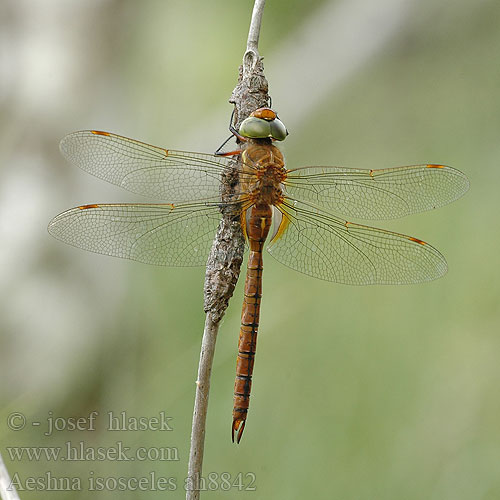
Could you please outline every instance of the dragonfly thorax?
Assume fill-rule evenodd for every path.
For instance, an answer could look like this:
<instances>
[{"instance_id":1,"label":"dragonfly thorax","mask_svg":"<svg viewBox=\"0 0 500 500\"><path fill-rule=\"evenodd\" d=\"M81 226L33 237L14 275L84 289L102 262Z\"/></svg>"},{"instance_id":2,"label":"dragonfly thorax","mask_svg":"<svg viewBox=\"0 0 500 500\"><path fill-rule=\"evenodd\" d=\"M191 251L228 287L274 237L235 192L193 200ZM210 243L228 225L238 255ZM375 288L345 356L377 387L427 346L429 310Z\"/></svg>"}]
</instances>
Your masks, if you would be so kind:
<instances>
[{"instance_id":1,"label":"dragonfly thorax","mask_svg":"<svg viewBox=\"0 0 500 500\"><path fill-rule=\"evenodd\" d=\"M282 201L283 195L282 185L287 176L287 172L284 166L284 160L281 151L273 145L255 141L251 141L247 146L243 154L243 163L245 168L242 178L243 187L247 187L249 196L253 204L260 205L277 205ZM252 179L250 183L246 181L247 177Z\"/></svg>"}]
</instances>

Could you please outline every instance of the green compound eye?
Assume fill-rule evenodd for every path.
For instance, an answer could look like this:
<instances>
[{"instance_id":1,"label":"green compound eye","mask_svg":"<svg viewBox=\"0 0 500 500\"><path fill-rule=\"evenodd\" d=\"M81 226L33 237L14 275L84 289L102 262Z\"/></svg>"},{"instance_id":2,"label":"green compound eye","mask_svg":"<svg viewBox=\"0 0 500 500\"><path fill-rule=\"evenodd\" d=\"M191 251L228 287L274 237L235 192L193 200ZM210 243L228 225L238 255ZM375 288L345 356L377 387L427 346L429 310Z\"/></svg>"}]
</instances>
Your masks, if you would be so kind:
<instances>
[{"instance_id":1,"label":"green compound eye","mask_svg":"<svg viewBox=\"0 0 500 500\"><path fill-rule=\"evenodd\" d=\"M251 138L266 138L271 136L271 129L270 122L256 117L251 116L245 119L241 124L239 130L239 134L244 137Z\"/></svg>"},{"instance_id":2,"label":"green compound eye","mask_svg":"<svg viewBox=\"0 0 500 500\"><path fill-rule=\"evenodd\" d=\"M288 133L286 128L284 124L277 118L270 122L271 132L271 136L276 140L281 141L285 139Z\"/></svg>"},{"instance_id":3,"label":"green compound eye","mask_svg":"<svg viewBox=\"0 0 500 500\"><path fill-rule=\"evenodd\" d=\"M255 139L272 138L279 141L284 140L288 134L286 127L279 119L267 120L251 116L250 116L241 123L239 130L239 134L244 137Z\"/></svg>"}]
</instances>

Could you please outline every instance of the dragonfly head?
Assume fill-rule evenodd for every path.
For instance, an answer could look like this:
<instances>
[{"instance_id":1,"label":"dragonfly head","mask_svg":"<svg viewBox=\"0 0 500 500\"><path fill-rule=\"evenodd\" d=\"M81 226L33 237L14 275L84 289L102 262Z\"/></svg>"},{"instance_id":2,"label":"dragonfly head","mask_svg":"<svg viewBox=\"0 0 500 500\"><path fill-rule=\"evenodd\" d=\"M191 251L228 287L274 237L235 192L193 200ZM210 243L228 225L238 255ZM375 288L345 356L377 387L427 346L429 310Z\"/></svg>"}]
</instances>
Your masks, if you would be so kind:
<instances>
[{"instance_id":1,"label":"dragonfly head","mask_svg":"<svg viewBox=\"0 0 500 500\"><path fill-rule=\"evenodd\" d=\"M269 138L280 141L284 140L288 134L288 132L285 126L278 117L276 113L271 108L263 107L265 108L260 108L251 113L251 115L242 122L239 129L239 134L244 137L252 139L260 139Z\"/></svg>"}]
</instances>

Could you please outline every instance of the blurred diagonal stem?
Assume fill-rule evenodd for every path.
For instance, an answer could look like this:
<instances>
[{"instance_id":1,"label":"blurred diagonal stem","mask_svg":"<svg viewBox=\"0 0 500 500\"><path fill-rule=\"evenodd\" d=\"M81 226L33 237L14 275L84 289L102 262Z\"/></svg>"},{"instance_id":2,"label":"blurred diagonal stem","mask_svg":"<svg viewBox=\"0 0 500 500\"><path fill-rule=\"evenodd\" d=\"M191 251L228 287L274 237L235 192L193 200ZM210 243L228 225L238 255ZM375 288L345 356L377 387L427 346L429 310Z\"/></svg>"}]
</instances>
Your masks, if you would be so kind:
<instances>
[{"instance_id":1,"label":"blurred diagonal stem","mask_svg":"<svg viewBox=\"0 0 500 500\"><path fill-rule=\"evenodd\" d=\"M215 350L216 340L220 322L226 310L239 276L244 250L245 242L241 227L239 214L227 208L223 213L208 260L204 289L204 306L206 317L199 364L192 426L191 443L186 490L186 500L197 500L200 496L199 483L202 473L202 468L211 371ZM267 106L269 102L268 85L263 72L262 60L258 52L258 43L265 0L255 0L247 43L247 47L239 73L238 83L233 92L229 102L234 105L234 125L236 129L251 112L260 107ZM238 167L238 157L224 174L223 190L221 194L222 201L229 199L237 189ZM231 419L228 413L228 443Z\"/></svg>"},{"instance_id":2,"label":"blurred diagonal stem","mask_svg":"<svg viewBox=\"0 0 500 500\"><path fill-rule=\"evenodd\" d=\"M0 495L3 500L19 500L19 497L15 488L11 483L11 479L10 478L6 467L3 461L1 454L0 455Z\"/></svg>"}]
</instances>

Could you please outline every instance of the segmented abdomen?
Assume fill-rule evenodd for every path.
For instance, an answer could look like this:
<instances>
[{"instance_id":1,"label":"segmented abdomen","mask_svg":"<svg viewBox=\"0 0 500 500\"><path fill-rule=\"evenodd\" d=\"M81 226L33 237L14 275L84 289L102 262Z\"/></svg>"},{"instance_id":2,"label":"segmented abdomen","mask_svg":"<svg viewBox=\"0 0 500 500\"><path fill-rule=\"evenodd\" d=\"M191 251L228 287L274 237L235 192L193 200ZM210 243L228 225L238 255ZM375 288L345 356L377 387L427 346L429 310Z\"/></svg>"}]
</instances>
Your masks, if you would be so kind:
<instances>
[{"instance_id":1,"label":"segmented abdomen","mask_svg":"<svg viewBox=\"0 0 500 500\"><path fill-rule=\"evenodd\" d=\"M239 444L244 428L249 406L249 402L256 347L262 291L262 277L263 265L262 250L271 224L272 210L270 205L255 205L250 208L250 215L246 229L250 250L246 278L239 339L234 396L232 435L233 442L235 430L237 433L237 441Z\"/></svg>"}]
</instances>

